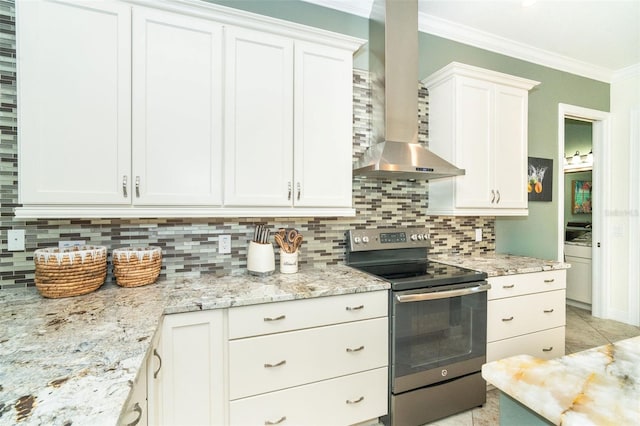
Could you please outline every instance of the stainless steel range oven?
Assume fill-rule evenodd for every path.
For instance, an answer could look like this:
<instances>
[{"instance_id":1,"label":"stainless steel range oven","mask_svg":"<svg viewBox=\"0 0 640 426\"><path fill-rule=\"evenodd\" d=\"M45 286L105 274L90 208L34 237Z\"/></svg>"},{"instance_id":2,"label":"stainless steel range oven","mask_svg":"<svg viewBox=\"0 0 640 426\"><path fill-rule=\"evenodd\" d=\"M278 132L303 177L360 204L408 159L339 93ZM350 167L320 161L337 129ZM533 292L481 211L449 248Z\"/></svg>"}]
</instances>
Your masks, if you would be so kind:
<instances>
[{"instance_id":1,"label":"stainless steel range oven","mask_svg":"<svg viewBox=\"0 0 640 426\"><path fill-rule=\"evenodd\" d=\"M486 400L486 385L481 376L481 367L486 358L487 290L491 287L486 281L487 274L427 260L427 253L430 243L427 231L421 228L396 228L377 230L352 230L347 232L347 265L389 281L392 287L389 293L390 337L390 383L389 414L384 420L387 425L418 426L484 404Z\"/></svg>"}]
</instances>

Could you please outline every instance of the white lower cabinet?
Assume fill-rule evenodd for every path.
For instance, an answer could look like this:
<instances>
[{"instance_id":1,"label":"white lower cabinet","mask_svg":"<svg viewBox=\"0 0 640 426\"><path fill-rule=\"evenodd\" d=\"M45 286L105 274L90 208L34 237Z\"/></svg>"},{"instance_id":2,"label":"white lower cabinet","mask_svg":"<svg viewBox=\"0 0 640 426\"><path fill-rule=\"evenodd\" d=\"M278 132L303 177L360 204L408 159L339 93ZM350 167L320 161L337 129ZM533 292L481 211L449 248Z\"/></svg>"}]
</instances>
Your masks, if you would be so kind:
<instances>
[{"instance_id":1,"label":"white lower cabinet","mask_svg":"<svg viewBox=\"0 0 640 426\"><path fill-rule=\"evenodd\" d=\"M162 333L156 356L158 364L155 376L157 393L154 404L160 404L159 409L152 407L158 417L154 417L151 424L168 425L224 425L226 417L224 355L226 346L225 335L225 310L209 310L204 311L167 315L163 318Z\"/></svg>"},{"instance_id":2,"label":"white lower cabinet","mask_svg":"<svg viewBox=\"0 0 640 426\"><path fill-rule=\"evenodd\" d=\"M142 368L140 368L137 376L132 385L132 389L128 399L118 421L118 426L143 426L148 424L148 404L147 399L148 393L147 366L150 361L150 357L148 353L143 362Z\"/></svg>"},{"instance_id":3,"label":"white lower cabinet","mask_svg":"<svg viewBox=\"0 0 640 426\"><path fill-rule=\"evenodd\" d=\"M487 362L520 354L527 354L538 357L548 359L564 355L566 313L565 300L566 276L565 269L541 272L488 278L492 287L488 294L487 331Z\"/></svg>"}]
</instances>

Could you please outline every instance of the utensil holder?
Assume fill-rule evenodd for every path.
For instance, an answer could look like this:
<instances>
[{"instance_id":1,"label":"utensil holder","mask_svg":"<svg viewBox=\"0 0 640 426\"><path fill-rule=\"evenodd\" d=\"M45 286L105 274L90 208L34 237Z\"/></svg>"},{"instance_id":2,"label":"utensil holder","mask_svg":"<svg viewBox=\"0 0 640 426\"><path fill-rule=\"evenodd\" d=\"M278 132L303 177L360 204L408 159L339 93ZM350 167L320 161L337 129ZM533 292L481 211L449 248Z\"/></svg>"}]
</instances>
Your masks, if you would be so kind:
<instances>
[{"instance_id":1,"label":"utensil holder","mask_svg":"<svg viewBox=\"0 0 640 426\"><path fill-rule=\"evenodd\" d=\"M298 272L298 255L299 251L295 251L294 253L288 253L280 249L280 272L285 274L296 273Z\"/></svg>"},{"instance_id":2,"label":"utensil holder","mask_svg":"<svg viewBox=\"0 0 640 426\"><path fill-rule=\"evenodd\" d=\"M275 256L273 247L271 243L263 244L251 241L248 248L247 255L247 268L249 273L253 275L263 276L272 274L275 270Z\"/></svg>"}]
</instances>

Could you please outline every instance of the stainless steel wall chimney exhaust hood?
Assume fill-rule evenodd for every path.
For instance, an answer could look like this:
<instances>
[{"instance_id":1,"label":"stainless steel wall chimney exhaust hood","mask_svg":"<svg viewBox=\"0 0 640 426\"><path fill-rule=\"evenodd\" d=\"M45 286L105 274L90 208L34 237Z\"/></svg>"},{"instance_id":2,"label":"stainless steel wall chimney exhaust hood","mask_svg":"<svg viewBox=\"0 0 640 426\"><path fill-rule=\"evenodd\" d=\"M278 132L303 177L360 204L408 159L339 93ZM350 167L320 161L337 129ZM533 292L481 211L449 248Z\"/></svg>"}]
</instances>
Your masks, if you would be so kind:
<instances>
[{"instance_id":1,"label":"stainless steel wall chimney exhaust hood","mask_svg":"<svg viewBox=\"0 0 640 426\"><path fill-rule=\"evenodd\" d=\"M422 144L418 142L418 0L374 0L369 25L369 69L371 77L372 97L373 144L365 153L354 169L353 175L389 179L410 179L423 180L464 175L465 171L456 167L430 151Z\"/></svg>"}]
</instances>

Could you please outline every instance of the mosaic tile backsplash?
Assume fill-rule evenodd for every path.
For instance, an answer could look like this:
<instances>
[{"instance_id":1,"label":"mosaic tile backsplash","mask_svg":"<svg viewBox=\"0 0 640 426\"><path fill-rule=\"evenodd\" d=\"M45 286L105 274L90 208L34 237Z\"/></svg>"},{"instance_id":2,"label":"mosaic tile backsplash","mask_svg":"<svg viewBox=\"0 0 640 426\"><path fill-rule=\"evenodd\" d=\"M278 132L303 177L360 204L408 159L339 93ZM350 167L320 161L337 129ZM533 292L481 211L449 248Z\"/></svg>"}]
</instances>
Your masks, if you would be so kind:
<instances>
[{"instance_id":1,"label":"mosaic tile backsplash","mask_svg":"<svg viewBox=\"0 0 640 426\"><path fill-rule=\"evenodd\" d=\"M246 249L256 224L265 224L275 230L280 227L295 227L304 235L305 241L301 248L300 262L302 267L306 265L320 266L343 263L345 254L345 231L352 228L373 228L397 226L423 226L429 230L433 244L432 253L458 253L472 255L495 251L495 217L452 217L430 216L425 213L428 203L428 182L353 180L353 201L357 216L349 218L275 218L157 219L93 219L19 220L14 217L14 208L18 206L17 121L15 26L15 1L0 1L0 228L1 233L0 272L0 289L34 285L33 251L38 248L57 246L59 241L82 240L89 244L106 246L110 253L114 248L151 245L163 247L163 263L161 276L170 278L180 274L216 273L225 274L242 272L246 266ZM353 155L355 161L370 144L370 88L367 71L354 70L354 122ZM419 99L419 138L422 143L428 143L428 93L424 87L418 87ZM26 250L22 252L7 252L7 233L8 229L26 229ZM229 254L217 254L218 238L222 234L231 234L233 251ZM483 228L483 242L475 242L475 228ZM110 272L107 280L113 279Z\"/></svg>"}]
</instances>

